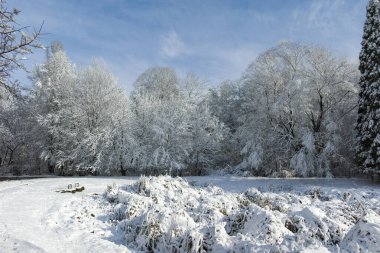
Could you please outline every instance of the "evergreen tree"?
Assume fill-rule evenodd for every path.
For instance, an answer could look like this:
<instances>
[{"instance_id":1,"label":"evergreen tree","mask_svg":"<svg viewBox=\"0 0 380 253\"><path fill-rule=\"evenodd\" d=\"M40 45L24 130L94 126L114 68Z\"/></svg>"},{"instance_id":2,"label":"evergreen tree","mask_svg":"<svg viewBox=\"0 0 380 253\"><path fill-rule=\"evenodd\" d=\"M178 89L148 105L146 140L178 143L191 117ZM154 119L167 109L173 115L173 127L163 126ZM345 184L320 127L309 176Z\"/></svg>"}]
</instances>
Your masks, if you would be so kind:
<instances>
[{"instance_id":1,"label":"evergreen tree","mask_svg":"<svg viewBox=\"0 0 380 253\"><path fill-rule=\"evenodd\" d=\"M361 73L360 83L359 100L358 117L356 129L357 129L357 158L359 164L366 173L380 173L380 49L380 4L379 0L371 0L367 7L367 18L364 27L364 31L362 43L362 49L360 55L360 64L359 69Z\"/></svg>"}]
</instances>

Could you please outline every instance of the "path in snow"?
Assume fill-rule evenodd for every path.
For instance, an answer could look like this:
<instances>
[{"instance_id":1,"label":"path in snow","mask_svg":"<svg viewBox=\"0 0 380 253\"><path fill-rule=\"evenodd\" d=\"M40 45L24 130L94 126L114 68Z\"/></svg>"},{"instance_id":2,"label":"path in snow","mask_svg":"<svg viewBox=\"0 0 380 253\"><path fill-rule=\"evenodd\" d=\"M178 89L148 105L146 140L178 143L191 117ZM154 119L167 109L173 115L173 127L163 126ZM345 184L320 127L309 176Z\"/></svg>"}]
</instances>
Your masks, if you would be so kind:
<instances>
[{"instance_id":1,"label":"path in snow","mask_svg":"<svg viewBox=\"0 0 380 253\"><path fill-rule=\"evenodd\" d=\"M64 227L56 228L49 226L47 218L51 215L56 213L66 205L73 201L82 199L84 195L95 193L102 193L108 184L133 182L132 180L109 178L56 178L52 179L40 179L0 182L0 252L65 252L126 252L120 250L120 246L116 245L108 240L102 240L94 243L92 234L88 230L88 234L79 233ZM64 188L70 183L74 183L78 182L86 187L84 192L72 194L70 193L56 193L55 189Z\"/></svg>"}]
</instances>

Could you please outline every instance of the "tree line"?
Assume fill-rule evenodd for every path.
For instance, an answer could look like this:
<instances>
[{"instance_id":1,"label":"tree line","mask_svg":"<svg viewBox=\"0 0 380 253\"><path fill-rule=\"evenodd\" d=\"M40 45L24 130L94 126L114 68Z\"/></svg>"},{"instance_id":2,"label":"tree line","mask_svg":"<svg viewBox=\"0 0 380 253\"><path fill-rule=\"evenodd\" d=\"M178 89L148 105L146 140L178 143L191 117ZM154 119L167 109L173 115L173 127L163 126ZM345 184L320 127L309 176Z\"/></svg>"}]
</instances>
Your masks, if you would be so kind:
<instances>
[{"instance_id":1,"label":"tree line","mask_svg":"<svg viewBox=\"0 0 380 253\"><path fill-rule=\"evenodd\" d=\"M143 72L134 83L132 92L128 94L118 84L104 62L95 59L89 66L77 67L71 62L61 44L56 42L48 47L45 62L36 66L29 76L34 86L27 92L21 92L20 86L12 80L12 70L22 67L21 60L24 55L41 46L37 42L41 29L28 36L14 21L18 10L8 11L5 6L5 1L1 0L2 24L1 28L0 123L0 173L27 174L53 173L60 175L124 175L147 174L202 175L215 170L242 175L275 176L283 177L294 176L309 177L350 176L362 171L366 164L376 171L376 146L371 145L368 138L378 141L376 129L370 134L362 133L371 126L379 127L376 114L371 113L372 121L366 120L363 112L369 109L378 111L378 104L364 96L373 97L365 86L368 82L366 76L373 79L378 71L367 72L366 68L379 59L369 51L372 46L365 43L361 55L360 74L357 64L336 56L324 48L292 42L283 42L259 55L246 69L237 80L229 80L215 86L210 86L196 74L190 73L181 76L172 68L159 66L150 68ZM366 28L363 41L378 38L371 35L379 31L378 1L371 1L368 8ZM359 116L357 99L359 94ZM373 58L369 63L368 56Z\"/></svg>"},{"instance_id":2,"label":"tree line","mask_svg":"<svg viewBox=\"0 0 380 253\"><path fill-rule=\"evenodd\" d=\"M135 81L133 91L129 95L119 86L103 62L96 60L87 67L78 68L70 62L62 46L58 42L51 45L44 63L36 66L30 77L34 85L31 91L21 99L7 100L8 105L2 107L2 117L0 126L2 147L0 155L1 167L9 169L16 173L54 173L62 175L85 174L114 175L171 173L201 175L213 169L228 169L253 175L272 176L316 176L347 175L346 168L354 168L354 138L353 127L356 120L356 104L358 72L355 65L333 56L326 49L290 42L284 42L262 54L250 64L239 80L225 82L218 86L207 89L204 80L192 73L180 77L173 68L155 67L146 70Z\"/></svg>"}]
</instances>

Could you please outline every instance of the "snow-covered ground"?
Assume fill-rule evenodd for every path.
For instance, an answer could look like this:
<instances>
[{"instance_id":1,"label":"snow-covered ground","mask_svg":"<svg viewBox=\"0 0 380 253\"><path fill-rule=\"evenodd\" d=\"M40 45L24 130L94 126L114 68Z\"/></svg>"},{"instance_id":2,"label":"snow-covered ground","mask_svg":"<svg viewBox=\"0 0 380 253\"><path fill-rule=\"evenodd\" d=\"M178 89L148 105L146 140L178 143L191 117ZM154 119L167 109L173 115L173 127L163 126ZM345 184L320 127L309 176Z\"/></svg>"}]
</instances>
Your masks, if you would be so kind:
<instances>
[{"instance_id":1,"label":"snow-covered ground","mask_svg":"<svg viewBox=\"0 0 380 253\"><path fill-rule=\"evenodd\" d=\"M96 193L101 194L106 188L107 184L111 184L115 183L120 184L131 183L136 179L96 178L54 178L52 179L38 179L14 181L6 181L0 182L0 252L53 252L125 252L125 247L121 247L106 239L106 235L91 233L94 228L90 227L83 227L80 220L76 220L76 214L80 207L87 205L99 213L103 208L96 209L96 202L91 203L91 194ZM68 184L73 184L77 182L85 186L85 190L74 194L68 193L56 193L55 189L66 188ZM102 222L96 216L92 221L95 228L98 224L100 229L104 227Z\"/></svg>"},{"instance_id":2,"label":"snow-covered ground","mask_svg":"<svg viewBox=\"0 0 380 253\"><path fill-rule=\"evenodd\" d=\"M0 252L133 252L137 249L143 250L142 245L147 245L147 238L152 238L150 248L165 251L170 246L184 244L185 238L187 247L195 249L197 244L203 243L202 249L223 252L233 248L237 252L260 252L267 251L288 252L288 250L310 252L359 252L360 247L368 252L380 252L380 186L363 180L347 179L283 179L220 177L188 177L185 181L166 178L109 178L93 177L36 179L0 182ZM78 182L86 188L83 192L71 193L59 193L54 191ZM142 237L141 229L145 226L151 230L145 230L146 237ZM185 246L177 252L185 251ZM103 194L108 188L108 194Z\"/></svg>"}]
</instances>

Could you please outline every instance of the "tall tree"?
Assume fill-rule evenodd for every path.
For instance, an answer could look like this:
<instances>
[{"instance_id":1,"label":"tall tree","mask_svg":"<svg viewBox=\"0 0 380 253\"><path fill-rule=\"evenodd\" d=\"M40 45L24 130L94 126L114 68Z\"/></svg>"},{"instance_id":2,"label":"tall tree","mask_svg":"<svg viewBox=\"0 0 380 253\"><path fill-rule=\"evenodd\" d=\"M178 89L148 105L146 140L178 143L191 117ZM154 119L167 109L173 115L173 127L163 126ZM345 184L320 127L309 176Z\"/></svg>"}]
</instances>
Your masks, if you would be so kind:
<instances>
[{"instance_id":1,"label":"tall tree","mask_svg":"<svg viewBox=\"0 0 380 253\"><path fill-rule=\"evenodd\" d=\"M73 112L64 109L71 108L74 103L73 91L76 77L75 68L70 62L64 51L58 51L50 54L45 63L36 67L35 71L32 78L36 85L33 93L36 109L38 121L42 127L40 132L43 143L41 158L43 158L46 162L50 173L52 173L57 165L59 159L57 156L58 153L62 154L64 149L63 142L66 142L72 138L67 138L64 133L65 125L69 123L66 116L74 117Z\"/></svg>"},{"instance_id":2,"label":"tall tree","mask_svg":"<svg viewBox=\"0 0 380 253\"><path fill-rule=\"evenodd\" d=\"M327 176L335 168L342 167L340 157L349 160L350 151L338 148L348 141L343 134L346 130L344 123L353 128L354 121L350 123L352 111L355 106L355 96L356 70L352 65L341 59L334 58L329 52L321 48L309 47L287 42L267 51L249 66L242 79L242 107L239 119L242 123L236 132L242 146L241 152L243 160L240 166L245 169L251 169L254 173L264 175L283 173L289 169L301 176Z\"/></svg>"},{"instance_id":3,"label":"tall tree","mask_svg":"<svg viewBox=\"0 0 380 253\"><path fill-rule=\"evenodd\" d=\"M75 85L73 97L76 102L67 112L76 116L74 117L66 116L67 121L72 121L70 126L66 126L66 131L75 137L76 142L71 148L66 150L67 155L61 159L65 164L69 164L68 169L73 169L82 173L111 174L124 174L126 169L130 144L130 139L126 128L128 124L129 114L127 95L117 86L116 80L101 61L94 61L91 65L78 73L78 79Z\"/></svg>"},{"instance_id":4,"label":"tall tree","mask_svg":"<svg viewBox=\"0 0 380 253\"><path fill-rule=\"evenodd\" d=\"M186 133L185 121L184 119L186 115L185 108L179 99L179 79L174 69L160 67L156 67L147 70L139 76L135 83L131 98L132 102L132 106L135 116L133 123L133 129L134 139L140 144L133 152L133 167L156 173L161 173L164 171L179 170L184 168L184 161L187 155L188 146L184 140Z\"/></svg>"},{"instance_id":5,"label":"tall tree","mask_svg":"<svg viewBox=\"0 0 380 253\"><path fill-rule=\"evenodd\" d=\"M359 165L365 172L372 173L380 173L380 50L380 4L379 0L371 0L367 6L367 12L362 43L362 49L359 57L360 61L359 71L361 72L360 83L358 117L356 129L357 129L357 156Z\"/></svg>"},{"instance_id":6,"label":"tall tree","mask_svg":"<svg viewBox=\"0 0 380 253\"><path fill-rule=\"evenodd\" d=\"M186 122L187 133L185 141L188 142L188 156L186 164L191 174L202 175L209 169L215 169L215 168L225 156L221 151L222 146L221 144L224 138L227 133L226 128L218 119L216 116L212 115L211 111L209 107L207 98L204 94L206 83L194 74L190 73L183 79L181 89L182 98L180 98L181 102L181 105L185 107L186 117L183 118Z\"/></svg>"}]
</instances>

